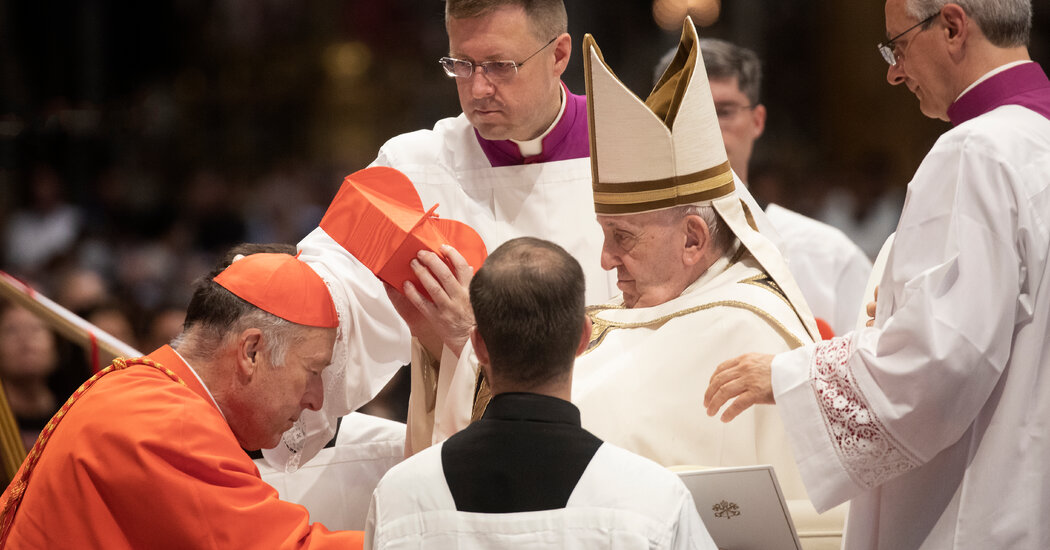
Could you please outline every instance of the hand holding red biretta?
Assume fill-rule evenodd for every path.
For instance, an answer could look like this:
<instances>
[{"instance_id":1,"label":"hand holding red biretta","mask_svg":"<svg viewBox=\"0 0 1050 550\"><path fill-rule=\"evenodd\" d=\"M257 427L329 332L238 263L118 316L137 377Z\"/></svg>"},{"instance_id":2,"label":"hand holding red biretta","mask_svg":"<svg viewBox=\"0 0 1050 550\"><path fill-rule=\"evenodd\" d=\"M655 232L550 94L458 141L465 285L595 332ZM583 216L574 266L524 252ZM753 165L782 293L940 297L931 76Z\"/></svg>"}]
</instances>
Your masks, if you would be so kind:
<instances>
[{"instance_id":1,"label":"hand holding red biretta","mask_svg":"<svg viewBox=\"0 0 1050 550\"><path fill-rule=\"evenodd\" d=\"M452 268L450 261L441 251L442 245L447 244L458 250L476 272L487 256L485 244L474 229L458 221L440 218L435 214L436 204L425 210L421 200L410 180L398 170L386 167L370 167L347 176L320 223L321 228L382 280L403 293L404 281L411 281L418 288L423 288L409 266L420 250L428 250L437 254Z\"/></svg>"}]
</instances>

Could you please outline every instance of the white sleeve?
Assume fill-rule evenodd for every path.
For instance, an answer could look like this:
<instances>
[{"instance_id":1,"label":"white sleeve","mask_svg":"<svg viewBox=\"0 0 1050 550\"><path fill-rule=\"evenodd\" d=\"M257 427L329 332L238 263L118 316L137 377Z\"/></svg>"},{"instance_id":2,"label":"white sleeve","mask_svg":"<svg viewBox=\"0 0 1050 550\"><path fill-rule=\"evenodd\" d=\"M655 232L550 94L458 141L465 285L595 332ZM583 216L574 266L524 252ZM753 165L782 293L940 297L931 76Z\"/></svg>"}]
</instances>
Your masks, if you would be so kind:
<instances>
[{"instance_id":1,"label":"white sleeve","mask_svg":"<svg viewBox=\"0 0 1050 550\"><path fill-rule=\"evenodd\" d=\"M864 328L869 318L866 308L868 303L875 301L875 292L876 288L880 282L885 271L885 265L895 237L895 233L891 233L886 239L881 247L871 268L871 271L864 289L861 301L861 306L855 319L853 330L858 330Z\"/></svg>"},{"instance_id":2,"label":"white sleeve","mask_svg":"<svg viewBox=\"0 0 1050 550\"><path fill-rule=\"evenodd\" d=\"M867 255L850 241L850 248L842 250L845 260L838 275L834 290L834 319L828 319L836 335L843 335L855 328L858 312L863 312L866 305L865 292L873 266Z\"/></svg>"},{"instance_id":3,"label":"white sleeve","mask_svg":"<svg viewBox=\"0 0 1050 550\"><path fill-rule=\"evenodd\" d=\"M375 531L377 524L376 517L378 514L376 496L374 491L370 502L365 524L363 539L363 550L372 550L375 546Z\"/></svg>"},{"instance_id":4,"label":"white sleeve","mask_svg":"<svg viewBox=\"0 0 1050 550\"><path fill-rule=\"evenodd\" d=\"M300 258L314 269L327 284L336 306L340 323L331 366L323 372L324 404L320 411L305 410L292 428L282 436L282 441L276 448L262 451L268 463L280 470L293 471L315 455L336 433L337 419L355 410L369 401L383 388L398 369L409 362L411 337L407 326L391 304L381 281L321 228L317 228L298 243Z\"/></svg>"},{"instance_id":5,"label":"white sleeve","mask_svg":"<svg viewBox=\"0 0 1050 550\"><path fill-rule=\"evenodd\" d=\"M922 465L961 438L988 400L1009 360L1020 291L1019 253L1015 245L1013 190L1015 174L1009 165L996 158L993 145L942 138L924 161L909 188L909 196L880 285L875 326L777 356L773 363L773 385L777 404L790 435L808 492L819 512Z\"/></svg>"}]
</instances>

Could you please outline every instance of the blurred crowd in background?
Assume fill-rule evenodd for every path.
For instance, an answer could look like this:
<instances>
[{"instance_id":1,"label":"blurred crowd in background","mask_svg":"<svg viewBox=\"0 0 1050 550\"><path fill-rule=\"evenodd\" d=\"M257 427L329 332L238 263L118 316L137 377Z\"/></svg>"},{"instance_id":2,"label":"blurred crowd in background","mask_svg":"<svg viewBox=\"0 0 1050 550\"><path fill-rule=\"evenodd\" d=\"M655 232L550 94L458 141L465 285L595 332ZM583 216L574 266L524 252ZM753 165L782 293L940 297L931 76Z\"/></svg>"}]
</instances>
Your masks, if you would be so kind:
<instances>
[{"instance_id":1,"label":"blurred crowd in background","mask_svg":"<svg viewBox=\"0 0 1050 550\"><path fill-rule=\"evenodd\" d=\"M99 0L23 2L0 0L0 268L146 354L178 334L194 279L207 272L227 248L241 242L296 242L315 227L345 175L368 165L385 139L459 113L455 90L436 62L448 49L440 0L171 0L142 3ZM764 101L770 112L765 136L757 143L750 187L760 201L778 203L839 227L872 257L896 225L909 175L947 124L923 119L906 90L889 89L875 44L884 39L883 2L724 0L719 20L699 32L753 48L765 62ZM564 80L575 93L583 93L580 41L586 31L600 39L606 59L628 85L643 97L651 85L653 65L677 41L686 0L567 2L575 52ZM0 375L24 428L35 431L90 372L84 352L65 343L20 307L0 304ZM1050 60L1050 7L1036 2L1032 53L1037 62ZM403 421L399 406L380 413Z\"/></svg>"}]
</instances>

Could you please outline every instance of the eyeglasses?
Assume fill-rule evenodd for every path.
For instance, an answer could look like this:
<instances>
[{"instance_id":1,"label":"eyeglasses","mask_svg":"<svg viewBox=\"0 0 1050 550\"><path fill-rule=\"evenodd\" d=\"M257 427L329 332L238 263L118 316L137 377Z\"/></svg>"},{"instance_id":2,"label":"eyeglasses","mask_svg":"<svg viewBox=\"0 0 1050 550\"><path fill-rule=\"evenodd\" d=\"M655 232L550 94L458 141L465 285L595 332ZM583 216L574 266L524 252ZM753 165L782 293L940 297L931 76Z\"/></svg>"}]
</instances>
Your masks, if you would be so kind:
<instances>
[{"instance_id":1,"label":"eyeglasses","mask_svg":"<svg viewBox=\"0 0 1050 550\"><path fill-rule=\"evenodd\" d=\"M895 42L903 36L918 27L926 25L941 13L938 11L887 41L887 42L878 44L877 48L884 59L890 66L894 66L898 63L895 53Z\"/></svg>"},{"instance_id":2,"label":"eyeglasses","mask_svg":"<svg viewBox=\"0 0 1050 550\"><path fill-rule=\"evenodd\" d=\"M738 113L744 110L751 110L755 108L755 105L726 104L728 105L716 105L715 109L717 118L721 122L726 122L735 118Z\"/></svg>"},{"instance_id":3,"label":"eyeglasses","mask_svg":"<svg viewBox=\"0 0 1050 550\"><path fill-rule=\"evenodd\" d=\"M519 68L523 66L527 61L542 51L555 41L558 37L556 36L535 52L519 62L508 60L499 60L476 63L469 60L463 60L450 57L443 57L438 60L448 77L462 78L470 78L479 66L487 78L493 81L508 81L516 76Z\"/></svg>"}]
</instances>

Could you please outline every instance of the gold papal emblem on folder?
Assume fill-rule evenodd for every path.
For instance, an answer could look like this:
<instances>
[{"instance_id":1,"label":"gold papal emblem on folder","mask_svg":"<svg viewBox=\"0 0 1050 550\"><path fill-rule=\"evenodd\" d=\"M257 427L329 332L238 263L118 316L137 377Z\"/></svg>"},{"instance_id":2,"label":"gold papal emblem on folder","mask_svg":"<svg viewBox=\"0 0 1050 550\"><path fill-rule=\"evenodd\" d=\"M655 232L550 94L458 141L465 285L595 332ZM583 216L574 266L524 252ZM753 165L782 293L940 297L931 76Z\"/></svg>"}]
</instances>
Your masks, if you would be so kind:
<instances>
[{"instance_id":1,"label":"gold papal emblem on folder","mask_svg":"<svg viewBox=\"0 0 1050 550\"><path fill-rule=\"evenodd\" d=\"M712 506L712 510L715 512L713 516L720 518L730 519L733 517L740 516L741 514L739 507L736 503L729 502L723 499L722 501Z\"/></svg>"}]
</instances>

